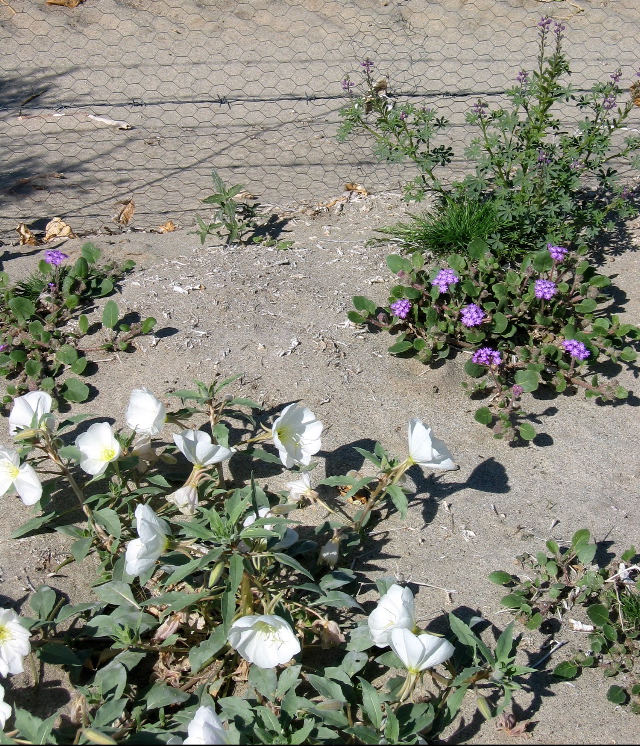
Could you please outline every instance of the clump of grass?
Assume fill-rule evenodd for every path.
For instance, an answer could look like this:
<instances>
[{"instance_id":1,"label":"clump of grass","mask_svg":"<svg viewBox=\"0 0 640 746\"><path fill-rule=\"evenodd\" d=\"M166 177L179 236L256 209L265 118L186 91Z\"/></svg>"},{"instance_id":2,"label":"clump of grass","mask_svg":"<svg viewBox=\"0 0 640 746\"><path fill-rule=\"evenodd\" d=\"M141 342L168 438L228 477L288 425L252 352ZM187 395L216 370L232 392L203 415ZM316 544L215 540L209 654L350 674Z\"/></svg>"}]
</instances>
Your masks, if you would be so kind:
<instances>
[{"instance_id":1,"label":"clump of grass","mask_svg":"<svg viewBox=\"0 0 640 746\"><path fill-rule=\"evenodd\" d=\"M404 249L411 252L418 251L438 256L454 253L466 254L469 243L475 238L486 240L499 231L500 225L495 204L491 201L482 201L470 199L457 200L447 199L438 203L433 210L422 215L410 215L411 222L402 222L375 230L398 241Z\"/></svg>"}]
</instances>

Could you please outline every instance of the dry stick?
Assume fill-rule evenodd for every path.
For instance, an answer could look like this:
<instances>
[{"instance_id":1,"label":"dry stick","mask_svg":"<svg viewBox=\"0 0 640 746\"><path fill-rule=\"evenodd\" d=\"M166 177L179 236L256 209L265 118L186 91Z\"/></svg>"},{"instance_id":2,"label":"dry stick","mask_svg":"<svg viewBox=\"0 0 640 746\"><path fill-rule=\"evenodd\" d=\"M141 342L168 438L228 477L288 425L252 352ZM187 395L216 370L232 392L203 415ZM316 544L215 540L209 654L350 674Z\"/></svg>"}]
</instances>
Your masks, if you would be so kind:
<instances>
[{"instance_id":1,"label":"dry stick","mask_svg":"<svg viewBox=\"0 0 640 746\"><path fill-rule=\"evenodd\" d=\"M567 643L569 641L563 641L555 644L553 648L546 654L535 663L532 666L532 668L536 668L549 658L551 655Z\"/></svg>"}]
</instances>

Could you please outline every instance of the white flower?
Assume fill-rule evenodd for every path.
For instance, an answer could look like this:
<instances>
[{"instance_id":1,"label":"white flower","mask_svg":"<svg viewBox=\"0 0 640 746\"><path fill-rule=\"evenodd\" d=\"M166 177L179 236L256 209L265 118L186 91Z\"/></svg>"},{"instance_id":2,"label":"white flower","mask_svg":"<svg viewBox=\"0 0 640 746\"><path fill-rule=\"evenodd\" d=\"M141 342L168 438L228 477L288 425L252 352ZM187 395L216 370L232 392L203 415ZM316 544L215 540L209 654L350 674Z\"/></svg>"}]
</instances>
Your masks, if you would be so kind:
<instances>
[{"instance_id":1,"label":"white flower","mask_svg":"<svg viewBox=\"0 0 640 746\"><path fill-rule=\"evenodd\" d=\"M213 444L209 435L201 430L186 430L179 434L174 434L173 438L176 445L189 462L200 468L210 465L219 463L229 458L235 451L235 449L228 449L221 446Z\"/></svg>"},{"instance_id":2,"label":"white flower","mask_svg":"<svg viewBox=\"0 0 640 746\"><path fill-rule=\"evenodd\" d=\"M120 445L114 435L108 422L92 424L86 432L76 438L75 445L81 452L80 466L84 471L93 476L101 475L106 469L109 463L118 459L121 451Z\"/></svg>"},{"instance_id":3,"label":"white flower","mask_svg":"<svg viewBox=\"0 0 640 746\"><path fill-rule=\"evenodd\" d=\"M9 416L9 432L12 437L22 429L34 429L51 430L55 419L51 413L52 399L48 393L40 391L32 391L15 399L12 410Z\"/></svg>"},{"instance_id":4,"label":"white flower","mask_svg":"<svg viewBox=\"0 0 640 746\"><path fill-rule=\"evenodd\" d=\"M126 414L126 419L127 425L138 433L144 433L152 436L160 433L166 421L166 409L163 403L157 399L151 391L145 387L132 390Z\"/></svg>"},{"instance_id":5,"label":"white flower","mask_svg":"<svg viewBox=\"0 0 640 746\"><path fill-rule=\"evenodd\" d=\"M4 689L0 684L0 728L3 729L7 720L11 715L12 710L9 704L4 702Z\"/></svg>"},{"instance_id":6,"label":"white flower","mask_svg":"<svg viewBox=\"0 0 640 746\"><path fill-rule=\"evenodd\" d=\"M427 669L432 668L450 658L454 651L454 646L446 639L438 636L425 633L417 636L407 628L396 628L391 631L390 645L392 649L401 660L408 672L412 674L417 674Z\"/></svg>"},{"instance_id":7,"label":"white flower","mask_svg":"<svg viewBox=\"0 0 640 746\"><path fill-rule=\"evenodd\" d=\"M20 623L18 614L11 609L0 609L0 675L5 676L9 674L18 674L23 672L23 657L30 653L30 632Z\"/></svg>"},{"instance_id":8,"label":"white flower","mask_svg":"<svg viewBox=\"0 0 640 746\"><path fill-rule=\"evenodd\" d=\"M400 628L412 630L416 625L415 606L413 595L409 588L394 584L380 600L376 608L368 617L368 624L372 640L377 647L386 647L390 644L391 632L395 629Z\"/></svg>"},{"instance_id":9,"label":"white flower","mask_svg":"<svg viewBox=\"0 0 640 746\"><path fill-rule=\"evenodd\" d=\"M286 407L274 422L272 428L272 435L274 443L278 449L280 458L285 468L291 468L296 463L307 465L311 462L311 457L321 449L321 436L323 425L308 408L299 406L295 402Z\"/></svg>"},{"instance_id":10,"label":"white flower","mask_svg":"<svg viewBox=\"0 0 640 746\"><path fill-rule=\"evenodd\" d=\"M271 549L273 551L278 551L291 547L299 538L298 533L294 530L287 527L283 538L274 545ZM263 518L274 515L269 507L262 507L258 509L258 516L251 514L247 516L243 522L243 527L246 528L251 525L259 518ZM243 551L249 551L249 547L242 540L238 546ZM268 523L263 529L270 530L274 527ZM266 543L263 538L258 540Z\"/></svg>"},{"instance_id":11,"label":"white flower","mask_svg":"<svg viewBox=\"0 0 640 746\"><path fill-rule=\"evenodd\" d=\"M290 499L295 502L299 502L304 497L313 498L317 496L317 492L311 488L311 480L309 472L301 472L298 480L286 483L285 485L289 492Z\"/></svg>"},{"instance_id":12,"label":"white flower","mask_svg":"<svg viewBox=\"0 0 640 746\"><path fill-rule=\"evenodd\" d=\"M130 454L138 457L138 462L135 467L138 474L145 474L149 469L158 459L155 449L151 443L151 436L146 433L140 433L135 439L131 448Z\"/></svg>"},{"instance_id":13,"label":"white flower","mask_svg":"<svg viewBox=\"0 0 640 746\"><path fill-rule=\"evenodd\" d=\"M412 418L408 426L409 458L414 464L440 470L454 470L459 467L453 462L451 454L443 441L431 435L431 428L427 427L419 418Z\"/></svg>"},{"instance_id":14,"label":"white flower","mask_svg":"<svg viewBox=\"0 0 640 746\"><path fill-rule=\"evenodd\" d=\"M180 512L186 515L195 515L195 508L198 504L198 494L197 487L188 482L185 485L166 497L166 500L174 504L179 508Z\"/></svg>"},{"instance_id":15,"label":"white flower","mask_svg":"<svg viewBox=\"0 0 640 746\"><path fill-rule=\"evenodd\" d=\"M139 538L131 541L127 547L125 557L126 564L125 569L128 575L137 576L145 572L155 565L156 561L167 549L169 545L168 536L170 529L166 521L158 517L149 505L139 504L135 509L136 527Z\"/></svg>"},{"instance_id":16,"label":"white flower","mask_svg":"<svg viewBox=\"0 0 640 746\"><path fill-rule=\"evenodd\" d=\"M184 746L191 745L211 745L215 746L229 743L227 735L220 720L212 707L200 706L196 712L194 717L190 722L188 726L188 736L183 742Z\"/></svg>"},{"instance_id":17,"label":"white flower","mask_svg":"<svg viewBox=\"0 0 640 746\"><path fill-rule=\"evenodd\" d=\"M247 615L239 619L232 624L228 634L228 642L245 660L262 668L273 668L278 665L286 663L301 650L301 646L290 625L283 619L274 615Z\"/></svg>"},{"instance_id":18,"label":"white flower","mask_svg":"<svg viewBox=\"0 0 640 746\"><path fill-rule=\"evenodd\" d=\"M42 486L38 477L32 466L26 463L21 465L17 452L0 446L0 496L4 494L13 486L25 505L33 505L40 500L42 493Z\"/></svg>"}]
</instances>

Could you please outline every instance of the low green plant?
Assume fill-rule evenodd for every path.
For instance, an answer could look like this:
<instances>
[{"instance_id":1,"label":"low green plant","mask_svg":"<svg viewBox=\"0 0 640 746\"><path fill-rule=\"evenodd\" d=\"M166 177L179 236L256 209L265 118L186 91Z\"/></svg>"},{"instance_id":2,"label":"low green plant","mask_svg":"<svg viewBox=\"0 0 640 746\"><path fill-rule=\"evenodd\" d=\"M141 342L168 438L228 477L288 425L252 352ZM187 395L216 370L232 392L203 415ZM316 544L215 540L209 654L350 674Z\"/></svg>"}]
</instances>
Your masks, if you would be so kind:
<instances>
[{"instance_id":1,"label":"low green plant","mask_svg":"<svg viewBox=\"0 0 640 746\"><path fill-rule=\"evenodd\" d=\"M6 394L2 401L6 406L14 397L39 387L66 401L81 402L87 399L90 390L83 381L69 374L84 375L89 361L85 354L89 349L80 348L80 340L89 333L90 322L85 313L97 299L112 294L118 281L134 266L134 261L128 261L119 266L114 263L98 264L102 252L88 242L81 248L81 254L73 264L66 264L67 255L57 250L47 250L38 265L38 271L25 280L12 285L8 273L0 272L0 291L3 300L0 310L0 374L7 379ZM153 318L130 324L118 319L118 307L114 300L108 300L102 318L103 327L109 330L107 341L92 349L127 350L136 336L148 333L156 322Z\"/></svg>"},{"instance_id":2,"label":"low green plant","mask_svg":"<svg viewBox=\"0 0 640 746\"><path fill-rule=\"evenodd\" d=\"M568 614L582 608L587 622L568 618L568 626L575 632L588 633L590 653L581 653L558 664L553 673L563 679L574 679L583 667L599 667L608 678L624 673L627 682L624 686L613 685L608 689L607 699L617 704L630 704L633 711L640 715L640 667L638 663L640 651L640 581L632 577L640 572L636 550L634 546L606 565L596 563L597 547L586 528L574 534L568 547L562 548L553 539L546 542L546 550L517 557L523 571L522 576L497 570L488 577L492 582L508 587L510 592L500 601L529 629L538 629L551 617L565 623Z\"/></svg>"},{"instance_id":3,"label":"low green plant","mask_svg":"<svg viewBox=\"0 0 640 746\"><path fill-rule=\"evenodd\" d=\"M424 267L424 255L417 250L409 258L394 254L387 257L387 266L403 282L391 288L388 307L381 308L364 296L353 297L355 309L347 314L352 322L387 330L398 337L388 351L395 355L414 356L426 364L449 358L456 350L471 354L464 367L474 384L462 383L472 398L489 398L488 404L477 409L474 419L492 427L496 437L532 439L536 434L522 407L522 396L543 386L558 393L583 390L586 396L605 400L626 398L629 393L614 380L600 383L598 372L600 361L632 364L638 357L633 345L640 337L640 329L606 313L612 297L601 291L611 285L610 278L600 274L580 252L570 253L563 247L551 246L527 257L516 267L501 261L480 238L472 240L465 254L449 254L445 263L430 270Z\"/></svg>"},{"instance_id":4,"label":"low green plant","mask_svg":"<svg viewBox=\"0 0 640 746\"><path fill-rule=\"evenodd\" d=\"M257 206L244 202L240 202L235 199L245 188L241 185L227 187L217 172L213 169L211 174L214 186L215 193L203 199L203 203L216 206L216 210L212 221L206 222L200 216L196 216L198 228L197 232L203 245L210 233L225 239L227 245L242 241L247 235L253 233L257 220Z\"/></svg>"},{"instance_id":5,"label":"low green plant","mask_svg":"<svg viewBox=\"0 0 640 746\"><path fill-rule=\"evenodd\" d=\"M342 84L350 102L341 111L342 122L338 135L341 141L358 132L372 137L377 157L392 162L413 162L420 174L405 186L405 198L420 201L429 193L437 198L432 213L384 230L408 246L440 255L456 251L469 242L468 230L477 231L473 237L483 238L498 256L516 259L548 242L576 249L595 246L596 240L615 231L617 222L638 214L633 198L634 186L626 174L640 167L638 135L625 135L640 83L634 84L631 98L621 86L621 70L614 71L606 82L594 84L589 93L579 94L563 80L570 75L569 62L562 49L564 25L545 16L538 24L539 42L536 67L530 72L519 70L514 86L504 91L509 104L493 108L480 99L467 114L467 123L480 130L463 153L473 172L446 186L443 171L454 159L454 150L443 138L449 123L434 110L398 100L388 91L386 80L376 81L375 63L368 59L361 63L363 83L357 87L347 75ZM578 113L572 119L559 110L567 102L574 103ZM472 220L459 220L471 210ZM491 219L479 219L485 212Z\"/></svg>"}]
</instances>

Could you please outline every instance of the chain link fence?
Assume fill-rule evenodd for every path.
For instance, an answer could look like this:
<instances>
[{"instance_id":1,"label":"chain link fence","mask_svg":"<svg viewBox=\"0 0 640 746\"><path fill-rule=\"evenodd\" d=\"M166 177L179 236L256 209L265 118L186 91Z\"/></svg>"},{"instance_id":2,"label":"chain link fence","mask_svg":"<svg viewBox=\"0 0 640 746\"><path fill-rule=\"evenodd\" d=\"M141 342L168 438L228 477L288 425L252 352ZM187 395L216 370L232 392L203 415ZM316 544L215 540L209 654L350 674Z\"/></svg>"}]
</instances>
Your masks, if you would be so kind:
<instances>
[{"instance_id":1,"label":"chain link fence","mask_svg":"<svg viewBox=\"0 0 640 746\"><path fill-rule=\"evenodd\" d=\"M18 222L37 227L58 215L78 231L92 232L112 223L118 201L135 199L133 227L152 229L170 219L181 227L194 227L195 214L208 215L200 200L212 192L210 173L214 167L228 184L242 183L261 203L282 207L323 202L341 193L345 182L360 182L370 191L394 191L413 174L401 166L377 163L366 140L356 138L341 145L335 137L345 99L340 81L348 74L357 81L360 61L368 57L388 79L389 94L434 106L451 121L450 137L459 158L468 135L463 116L479 97L496 102L521 68L532 69L536 54L537 22L544 13L566 21L566 49L573 68L572 82L580 91L620 67L630 83L640 63L637 52L640 6L637 0L339 0L84 0L74 8L71 0L0 0L0 38L3 60L0 88L0 238L15 242ZM459 159L450 166L451 176L463 166Z\"/></svg>"}]
</instances>

